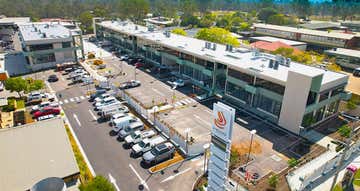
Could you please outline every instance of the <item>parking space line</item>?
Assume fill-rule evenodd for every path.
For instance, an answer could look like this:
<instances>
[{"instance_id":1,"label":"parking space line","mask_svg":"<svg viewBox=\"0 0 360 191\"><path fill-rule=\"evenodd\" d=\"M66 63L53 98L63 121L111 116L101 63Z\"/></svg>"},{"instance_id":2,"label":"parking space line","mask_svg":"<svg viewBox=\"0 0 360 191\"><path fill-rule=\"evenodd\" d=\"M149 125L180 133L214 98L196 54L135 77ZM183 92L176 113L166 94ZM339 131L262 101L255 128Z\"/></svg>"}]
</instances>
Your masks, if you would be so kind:
<instances>
[{"instance_id":1,"label":"parking space line","mask_svg":"<svg viewBox=\"0 0 360 191\"><path fill-rule=\"evenodd\" d=\"M64 101L64 103L68 103L69 102L66 98Z\"/></svg>"},{"instance_id":2,"label":"parking space line","mask_svg":"<svg viewBox=\"0 0 360 191\"><path fill-rule=\"evenodd\" d=\"M70 100L69 98L70 102L74 102L74 98L70 98Z\"/></svg>"},{"instance_id":3,"label":"parking space line","mask_svg":"<svg viewBox=\"0 0 360 191\"><path fill-rule=\"evenodd\" d=\"M192 169L190 167L182 171L177 173L177 174L170 176L160 182L163 183L173 179L178 176L183 174Z\"/></svg>"},{"instance_id":4,"label":"parking space line","mask_svg":"<svg viewBox=\"0 0 360 191\"><path fill-rule=\"evenodd\" d=\"M76 121L81 128L81 124L76 114L74 112L73 116Z\"/></svg>"},{"instance_id":5,"label":"parking space line","mask_svg":"<svg viewBox=\"0 0 360 191\"><path fill-rule=\"evenodd\" d=\"M135 174L140 181L142 185L144 185L145 188L150 191L150 190L147 184L140 176L135 169L130 163L129 166L131 169Z\"/></svg>"},{"instance_id":6,"label":"parking space line","mask_svg":"<svg viewBox=\"0 0 360 191\"><path fill-rule=\"evenodd\" d=\"M95 120L97 120L97 118L93 113L90 108L89 110L88 110L90 114L93 118Z\"/></svg>"},{"instance_id":7,"label":"parking space line","mask_svg":"<svg viewBox=\"0 0 360 191\"><path fill-rule=\"evenodd\" d=\"M80 96L80 99L84 100L86 98L84 96Z\"/></svg>"}]
</instances>

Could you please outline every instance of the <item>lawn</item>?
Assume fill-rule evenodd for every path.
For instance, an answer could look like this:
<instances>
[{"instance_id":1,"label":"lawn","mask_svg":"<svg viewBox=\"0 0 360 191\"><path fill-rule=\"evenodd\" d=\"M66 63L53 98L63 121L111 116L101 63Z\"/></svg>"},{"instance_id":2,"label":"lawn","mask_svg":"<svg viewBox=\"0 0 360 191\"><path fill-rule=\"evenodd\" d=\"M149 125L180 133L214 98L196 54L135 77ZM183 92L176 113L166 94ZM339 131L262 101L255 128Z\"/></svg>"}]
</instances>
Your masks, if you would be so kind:
<instances>
[{"instance_id":1,"label":"lawn","mask_svg":"<svg viewBox=\"0 0 360 191\"><path fill-rule=\"evenodd\" d=\"M80 178L81 182L86 184L89 181L93 179L93 177L82 155L78 147L74 138L71 133L69 128L68 125L65 125L66 131L68 135L73 151L80 171Z\"/></svg>"},{"instance_id":2,"label":"lawn","mask_svg":"<svg viewBox=\"0 0 360 191\"><path fill-rule=\"evenodd\" d=\"M360 186L360 170L357 170L357 171L354 177L354 181L353 184L357 186Z\"/></svg>"}]
</instances>

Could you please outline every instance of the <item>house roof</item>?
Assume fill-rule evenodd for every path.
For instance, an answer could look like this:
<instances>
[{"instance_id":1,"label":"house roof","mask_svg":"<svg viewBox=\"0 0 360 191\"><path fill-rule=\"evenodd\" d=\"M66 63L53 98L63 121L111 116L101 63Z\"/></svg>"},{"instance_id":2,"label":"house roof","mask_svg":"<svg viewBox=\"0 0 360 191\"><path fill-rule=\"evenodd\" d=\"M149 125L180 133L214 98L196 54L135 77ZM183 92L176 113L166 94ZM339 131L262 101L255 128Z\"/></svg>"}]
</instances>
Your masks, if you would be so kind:
<instances>
[{"instance_id":1,"label":"house roof","mask_svg":"<svg viewBox=\"0 0 360 191\"><path fill-rule=\"evenodd\" d=\"M299 49L284 43L279 41L274 42L258 41L250 44L252 47L260 49L265 51L272 52L278 49L279 48L290 48L294 50L294 54L298 54L302 52Z\"/></svg>"},{"instance_id":2,"label":"house roof","mask_svg":"<svg viewBox=\"0 0 360 191\"><path fill-rule=\"evenodd\" d=\"M33 185L44 178L53 177L58 177L62 178L79 173L79 171L63 122L61 118L53 118L55 119L46 120L24 125L19 127L0 130L0 180L1 190L11 191L26 190L30 189Z\"/></svg>"}]
</instances>

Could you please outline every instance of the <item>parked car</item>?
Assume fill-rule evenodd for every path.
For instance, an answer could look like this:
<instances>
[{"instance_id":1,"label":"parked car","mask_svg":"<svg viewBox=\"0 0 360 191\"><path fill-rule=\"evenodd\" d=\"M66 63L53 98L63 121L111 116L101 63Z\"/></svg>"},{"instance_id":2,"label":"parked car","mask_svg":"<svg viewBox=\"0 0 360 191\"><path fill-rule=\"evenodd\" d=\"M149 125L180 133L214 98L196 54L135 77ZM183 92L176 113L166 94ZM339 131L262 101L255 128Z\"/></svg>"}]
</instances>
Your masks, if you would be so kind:
<instances>
[{"instance_id":1,"label":"parked car","mask_svg":"<svg viewBox=\"0 0 360 191\"><path fill-rule=\"evenodd\" d=\"M95 101L96 98L102 94L106 93L108 91L105 89L97 89L95 93L91 94L89 100L91 102Z\"/></svg>"},{"instance_id":2,"label":"parked car","mask_svg":"<svg viewBox=\"0 0 360 191\"><path fill-rule=\"evenodd\" d=\"M106 119L107 120L111 118L112 116L113 115L119 113L128 113L129 111L127 107L122 105L115 105L113 106L105 107L98 112L98 115L100 115L102 119Z\"/></svg>"},{"instance_id":3,"label":"parked car","mask_svg":"<svg viewBox=\"0 0 360 191\"><path fill-rule=\"evenodd\" d=\"M140 121L140 119L134 116L130 116L131 115L118 119L114 120L113 131L118 133L119 131L128 126L129 126L130 123L134 123L135 122Z\"/></svg>"},{"instance_id":4,"label":"parked car","mask_svg":"<svg viewBox=\"0 0 360 191\"><path fill-rule=\"evenodd\" d=\"M176 81L168 82L175 87L181 87L185 86L185 84L184 80L183 80L179 78L179 79L174 80Z\"/></svg>"},{"instance_id":5,"label":"parked car","mask_svg":"<svg viewBox=\"0 0 360 191\"><path fill-rule=\"evenodd\" d=\"M27 100L28 102L41 101L44 96L45 95L39 92L35 91L36 92L32 92L28 94Z\"/></svg>"},{"instance_id":6,"label":"parked car","mask_svg":"<svg viewBox=\"0 0 360 191\"><path fill-rule=\"evenodd\" d=\"M107 97L103 99L98 102L93 103L93 106L98 107L102 106L103 105L107 105L111 103L113 103L117 101L118 101L115 97L111 96Z\"/></svg>"},{"instance_id":7,"label":"parked car","mask_svg":"<svg viewBox=\"0 0 360 191\"><path fill-rule=\"evenodd\" d=\"M32 107L30 112L33 113L41 109L49 106L52 107L59 107L59 104L57 102L53 102L45 101L46 102L41 102L41 103Z\"/></svg>"},{"instance_id":8,"label":"parked car","mask_svg":"<svg viewBox=\"0 0 360 191\"><path fill-rule=\"evenodd\" d=\"M34 114L34 118L38 118L42 116L49 115L51 114L56 115L60 114L60 110L59 108L49 107L44 107L46 108L42 108L41 110L35 112Z\"/></svg>"},{"instance_id":9,"label":"parked car","mask_svg":"<svg viewBox=\"0 0 360 191\"><path fill-rule=\"evenodd\" d=\"M175 153L175 149L173 145L171 143L167 142L165 143L163 143L156 146L149 151L144 154L143 157L143 162L148 165L151 165L156 164L159 162L161 162L168 159L173 158L173 157Z\"/></svg>"},{"instance_id":10,"label":"parked car","mask_svg":"<svg viewBox=\"0 0 360 191\"><path fill-rule=\"evenodd\" d=\"M122 61L125 61L129 59L129 56L126 54L120 57L121 62Z\"/></svg>"},{"instance_id":11,"label":"parked car","mask_svg":"<svg viewBox=\"0 0 360 191\"><path fill-rule=\"evenodd\" d=\"M42 98L44 98L51 102L53 102L55 99L55 95L50 93L44 93L43 95L42 93Z\"/></svg>"},{"instance_id":12,"label":"parked car","mask_svg":"<svg viewBox=\"0 0 360 191\"><path fill-rule=\"evenodd\" d=\"M146 138L141 141L138 143L132 146L132 149L131 154L134 156L139 156L149 151L155 146L162 143L166 142L166 139L160 135L150 138Z\"/></svg>"},{"instance_id":13,"label":"parked car","mask_svg":"<svg viewBox=\"0 0 360 191\"><path fill-rule=\"evenodd\" d=\"M59 80L56 74L53 74L48 77L48 82L55 82Z\"/></svg>"},{"instance_id":14,"label":"parked car","mask_svg":"<svg viewBox=\"0 0 360 191\"><path fill-rule=\"evenodd\" d=\"M112 95L108 93L105 93L100 95L93 100L96 102L100 102L106 98L111 97L112 97Z\"/></svg>"},{"instance_id":15,"label":"parked car","mask_svg":"<svg viewBox=\"0 0 360 191\"><path fill-rule=\"evenodd\" d=\"M353 70L353 76L358 77L360 77L360 68L357 68Z\"/></svg>"},{"instance_id":16,"label":"parked car","mask_svg":"<svg viewBox=\"0 0 360 191\"><path fill-rule=\"evenodd\" d=\"M125 144L131 146L138 143L139 142L146 138L152 137L152 136L156 135L156 133L155 131L150 129L151 130L142 131L142 132L138 130L125 137Z\"/></svg>"},{"instance_id":17,"label":"parked car","mask_svg":"<svg viewBox=\"0 0 360 191\"><path fill-rule=\"evenodd\" d=\"M118 137L119 140L124 140L125 138L125 137L138 130L143 130L144 128L144 124L139 119L138 121L132 122L125 128L124 128L121 130L120 131Z\"/></svg>"},{"instance_id":18,"label":"parked car","mask_svg":"<svg viewBox=\"0 0 360 191\"><path fill-rule=\"evenodd\" d=\"M38 121L41 121L53 118L56 116L52 114L43 116L37 118Z\"/></svg>"},{"instance_id":19,"label":"parked car","mask_svg":"<svg viewBox=\"0 0 360 191\"><path fill-rule=\"evenodd\" d=\"M145 64L141 62L137 62L135 65L136 68L140 68L145 66Z\"/></svg>"},{"instance_id":20,"label":"parked car","mask_svg":"<svg viewBox=\"0 0 360 191\"><path fill-rule=\"evenodd\" d=\"M97 107L96 106L94 110L97 111L101 111L105 109L103 108L113 107L118 106L122 106L122 103L119 101L114 101L116 102L105 104Z\"/></svg>"},{"instance_id":21,"label":"parked car","mask_svg":"<svg viewBox=\"0 0 360 191\"><path fill-rule=\"evenodd\" d=\"M109 125L112 126L114 125L114 121L121 118L128 116L129 116L129 114L124 112L120 112L120 113L113 114L111 117Z\"/></svg>"},{"instance_id":22,"label":"parked car","mask_svg":"<svg viewBox=\"0 0 360 191\"><path fill-rule=\"evenodd\" d=\"M76 70L70 73L69 77L72 78L73 78L87 74L87 72L83 69L76 69Z\"/></svg>"},{"instance_id":23,"label":"parked car","mask_svg":"<svg viewBox=\"0 0 360 191\"><path fill-rule=\"evenodd\" d=\"M134 80L130 80L132 81L125 82L121 84L119 88L122 89L128 89L140 86L141 84L141 82L136 80L136 81Z\"/></svg>"}]
</instances>

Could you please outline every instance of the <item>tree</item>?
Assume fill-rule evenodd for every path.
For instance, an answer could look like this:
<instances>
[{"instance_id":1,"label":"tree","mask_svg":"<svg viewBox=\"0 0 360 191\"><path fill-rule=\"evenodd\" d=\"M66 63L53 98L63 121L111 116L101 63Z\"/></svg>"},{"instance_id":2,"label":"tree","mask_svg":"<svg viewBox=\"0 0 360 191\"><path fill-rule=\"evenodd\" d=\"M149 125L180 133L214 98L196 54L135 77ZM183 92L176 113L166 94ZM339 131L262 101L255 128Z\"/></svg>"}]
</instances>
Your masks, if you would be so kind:
<instances>
[{"instance_id":1,"label":"tree","mask_svg":"<svg viewBox=\"0 0 360 191\"><path fill-rule=\"evenodd\" d=\"M93 16L90 11L86 11L82 13L81 13L79 17L79 20L81 23L80 27L84 33L88 33L92 32L93 28L92 26L92 22Z\"/></svg>"},{"instance_id":2,"label":"tree","mask_svg":"<svg viewBox=\"0 0 360 191\"><path fill-rule=\"evenodd\" d=\"M27 89L28 85L27 81L24 79L20 77L10 77L12 78L8 78L5 82L5 89L9 90L11 92L17 92L20 98L21 96L22 98L21 92L23 92Z\"/></svg>"},{"instance_id":3,"label":"tree","mask_svg":"<svg viewBox=\"0 0 360 191\"><path fill-rule=\"evenodd\" d=\"M278 181L278 175L273 175L269 177L268 182L270 186L270 187L275 188L277 187Z\"/></svg>"},{"instance_id":4,"label":"tree","mask_svg":"<svg viewBox=\"0 0 360 191\"><path fill-rule=\"evenodd\" d=\"M291 167L296 167L294 166L298 165L299 161L298 160L294 158L290 158L287 162L290 168Z\"/></svg>"},{"instance_id":5,"label":"tree","mask_svg":"<svg viewBox=\"0 0 360 191\"><path fill-rule=\"evenodd\" d=\"M182 36L186 36L187 34L185 30L181 28L174 28L171 32L175 34L182 35Z\"/></svg>"},{"instance_id":6,"label":"tree","mask_svg":"<svg viewBox=\"0 0 360 191\"><path fill-rule=\"evenodd\" d=\"M273 8L269 7L261 9L258 15L258 17L259 19L267 22L269 17L279 13L277 11L277 10Z\"/></svg>"},{"instance_id":7,"label":"tree","mask_svg":"<svg viewBox=\"0 0 360 191\"><path fill-rule=\"evenodd\" d=\"M34 80L30 79L32 80L27 80L28 84L27 82L27 89L24 91L28 93L29 92L30 92L42 89L44 88L44 82L41 80Z\"/></svg>"},{"instance_id":8,"label":"tree","mask_svg":"<svg viewBox=\"0 0 360 191\"><path fill-rule=\"evenodd\" d=\"M150 5L148 1L149 0L121 0L119 6L119 11L122 18L129 18L134 21L137 22L143 21L141 20L144 19L146 15L149 11L150 9Z\"/></svg>"},{"instance_id":9,"label":"tree","mask_svg":"<svg viewBox=\"0 0 360 191\"><path fill-rule=\"evenodd\" d=\"M339 134L343 137L349 138L352 130L348 125L345 125L341 126L338 130Z\"/></svg>"},{"instance_id":10,"label":"tree","mask_svg":"<svg viewBox=\"0 0 360 191\"><path fill-rule=\"evenodd\" d=\"M93 180L92 180L85 184L81 184L79 187L80 191L115 191L115 188L105 177L97 175Z\"/></svg>"},{"instance_id":11,"label":"tree","mask_svg":"<svg viewBox=\"0 0 360 191\"><path fill-rule=\"evenodd\" d=\"M183 15L181 19L181 26L198 26L200 22L199 20L196 16L190 15Z\"/></svg>"},{"instance_id":12,"label":"tree","mask_svg":"<svg viewBox=\"0 0 360 191\"><path fill-rule=\"evenodd\" d=\"M293 9L298 16L302 17L306 17L311 14L311 4L309 0L292 0L291 4L293 8Z\"/></svg>"},{"instance_id":13,"label":"tree","mask_svg":"<svg viewBox=\"0 0 360 191\"><path fill-rule=\"evenodd\" d=\"M239 46L240 43L239 42L235 37L233 37L229 31L221 28L215 27L211 27L213 28L206 28L200 29L197 33L195 37L199 39L200 39L216 43L225 44L229 44L235 46Z\"/></svg>"},{"instance_id":14,"label":"tree","mask_svg":"<svg viewBox=\"0 0 360 191\"><path fill-rule=\"evenodd\" d=\"M200 27L209 27L213 26L213 23L214 25L216 19L216 15L212 14L214 13L209 12L203 16L200 21Z\"/></svg>"}]
</instances>

